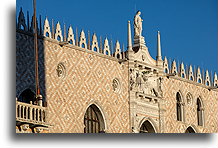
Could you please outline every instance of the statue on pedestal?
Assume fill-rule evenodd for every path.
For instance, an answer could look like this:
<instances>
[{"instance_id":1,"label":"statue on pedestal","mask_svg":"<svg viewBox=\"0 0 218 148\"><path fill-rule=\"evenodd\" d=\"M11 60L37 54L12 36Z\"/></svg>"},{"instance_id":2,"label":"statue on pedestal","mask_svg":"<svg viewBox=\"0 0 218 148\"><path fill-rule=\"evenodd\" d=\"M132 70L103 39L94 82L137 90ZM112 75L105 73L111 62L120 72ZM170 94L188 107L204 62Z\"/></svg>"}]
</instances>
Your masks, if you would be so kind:
<instances>
[{"instance_id":1,"label":"statue on pedestal","mask_svg":"<svg viewBox=\"0 0 218 148\"><path fill-rule=\"evenodd\" d=\"M141 12L139 11L138 10L134 18L134 36L141 36L142 32L142 21L143 21L141 17L140 16Z\"/></svg>"}]
</instances>

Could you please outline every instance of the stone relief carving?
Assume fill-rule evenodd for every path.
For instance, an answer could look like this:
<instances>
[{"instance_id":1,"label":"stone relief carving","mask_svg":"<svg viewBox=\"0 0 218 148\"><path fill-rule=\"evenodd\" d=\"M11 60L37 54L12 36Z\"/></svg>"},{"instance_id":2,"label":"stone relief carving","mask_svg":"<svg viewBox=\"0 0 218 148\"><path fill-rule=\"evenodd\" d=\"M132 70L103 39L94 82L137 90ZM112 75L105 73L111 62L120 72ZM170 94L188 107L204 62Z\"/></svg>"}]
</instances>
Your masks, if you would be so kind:
<instances>
[{"instance_id":1,"label":"stone relief carving","mask_svg":"<svg viewBox=\"0 0 218 148\"><path fill-rule=\"evenodd\" d=\"M188 105L192 105L192 98L190 94L189 93L186 97L187 99L187 103Z\"/></svg>"},{"instance_id":2,"label":"stone relief carving","mask_svg":"<svg viewBox=\"0 0 218 148\"><path fill-rule=\"evenodd\" d=\"M58 77L63 78L65 77L66 73L66 69L63 63L59 63L57 66L56 70L57 72Z\"/></svg>"},{"instance_id":3,"label":"stone relief carving","mask_svg":"<svg viewBox=\"0 0 218 148\"><path fill-rule=\"evenodd\" d=\"M135 76L134 71L135 73L134 69L130 69L130 90L132 90L134 86L135 82Z\"/></svg>"},{"instance_id":4,"label":"stone relief carving","mask_svg":"<svg viewBox=\"0 0 218 148\"><path fill-rule=\"evenodd\" d=\"M116 78L114 79L113 80L112 85L114 92L119 92L120 90L120 83L118 79Z\"/></svg>"},{"instance_id":5,"label":"stone relief carving","mask_svg":"<svg viewBox=\"0 0 218 148\"><path fill-rule=\"evenodd\" d=\"M136 89L138 91L148 95L157 97L161 97L163 94L161 86L162 82L162 78L160 77L156 77L156 76L152 71L146 70L141 71L137 71L133 69L130 69L130 90Z\"/></svg>"}]
</instances>

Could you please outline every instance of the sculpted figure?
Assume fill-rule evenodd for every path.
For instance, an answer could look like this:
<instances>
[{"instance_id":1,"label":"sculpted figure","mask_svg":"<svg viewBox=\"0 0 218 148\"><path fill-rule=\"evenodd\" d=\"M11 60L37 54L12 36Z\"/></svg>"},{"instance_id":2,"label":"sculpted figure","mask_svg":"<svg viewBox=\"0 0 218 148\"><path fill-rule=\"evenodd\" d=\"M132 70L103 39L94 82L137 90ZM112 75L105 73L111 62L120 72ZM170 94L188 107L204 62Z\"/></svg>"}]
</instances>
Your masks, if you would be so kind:
<instances>
[{"instance_id":1,"label":"sculpted figure","mask_svg":"<svg viewBox=\"0 0 218 148\"><path fill-rule=\"evenodd\" d=\"M134 86L135 81L135 77L134 70L130 69L130 89L132 90Z\"/></svg>"},{"instance_id":2,"label":"sculpted figure","mask_svg":"<svg viewBox=\"0 0 218 148\"><path fill-rule=\"evenodd\" d=\"M136 87L137 85L140 90L141 88L142 81L141 76L139 72L137 73L136 74Z\"/></svg>"},{"instance_id":3,"label":"sculpted figure","mask_svg":"<svg viewBox=\"0 0 218 148\"><path fill-rule=\"evenodd\" d=\"M134 35L137 36L141 36L142 32L142 21L143 21L141 17L140 16L141 12L139 11L138 10L134 18Z\"/></svg>"}]
</instances>

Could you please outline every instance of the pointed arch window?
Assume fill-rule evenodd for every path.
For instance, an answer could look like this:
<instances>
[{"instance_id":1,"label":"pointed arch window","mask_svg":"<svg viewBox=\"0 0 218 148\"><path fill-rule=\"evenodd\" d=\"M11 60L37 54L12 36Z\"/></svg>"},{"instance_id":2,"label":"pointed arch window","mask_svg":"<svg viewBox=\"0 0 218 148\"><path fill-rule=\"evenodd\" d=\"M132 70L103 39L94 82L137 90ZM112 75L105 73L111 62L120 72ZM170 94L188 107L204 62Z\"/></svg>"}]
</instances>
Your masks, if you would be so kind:
<instances>
[{"instance_id":1,"label":"pointed arch window","mask_svg":"<svg viewBox=\"0 0 218 148\"><path fill-rule=\"evenodd\" d=\"M23 91L18 98L18 101L26 103L31 103L31 101L34 105L35 100L36 102L35 93L32 93L34 92L30 90L32 89L27 89Z\"/></svg>"},{"instance_id":2,"label":"pointed arch window","mask_svg":"<svg viewBox=\"0 0 218 148\"><path fill-rule=\"evenodd\" d=\"M197 98L197 118L198 126L203 126L203 106L201 101L200 98Z\"/></svg>"},{"instance_id":3,"label":"pointed arch window","mask_svg":"<svg viewBox=\"0 0 218 148\"><path fill-rule=\"evenodd\" d=\"M140 133L155 133L154 127L153 127L151 123L147 120L148 121L145 121L142 125L140 129Z\"/></svg>"},{"instance_id":4,"label":"pointed arch window","mask_svg":"<svg viewBox=\"0 0 218 148\"><path fill-rule=\"evenodd\" d=\"M194 129L190 126L186 129L185 133L196 133Z\"/></svg>"},{"instance_id":5,"label":"pointed arch window","mask_svg":"<svg viewBox=\"0 0 218 148\"><path fill-rule=\"evenodd\" d=\"M176 97L176 109L177 117L177 121L182 121L183 119L183 104L181 96L179 92L177 92Z\"/></svg>"},{"instance_id":6,"label":"pointed arch window","mask_svg":"<svg viewBox=\"0 0 218 148\"><path fill-rule=\"evenodd\" d=\"M185 74L183 72L181 76L183 77L181 78L185 78Z\"/></svg>"},{"instance_id":7,"label":"pointed arch window","mask_svg":"<svg viewBox=\"0 0 218 148\"><path fill-rule=\"evenodd\" d=\"M167 73L168 73L168 69L166 67L164 72Z\"/></svg>"},{"instance_id":8,"label":"pointed arch window","mask_svg":"<svg viewBox=\"0 0 218 148\"><path fill-rule=\"evenodd\" d=\"M84 121L85 128L84 129L84 133L104 133L105 129L105 127L103 117L100 111L97 106L93 104L94 105L89 106L85 114Z\"/></svg>"}]
</instances>

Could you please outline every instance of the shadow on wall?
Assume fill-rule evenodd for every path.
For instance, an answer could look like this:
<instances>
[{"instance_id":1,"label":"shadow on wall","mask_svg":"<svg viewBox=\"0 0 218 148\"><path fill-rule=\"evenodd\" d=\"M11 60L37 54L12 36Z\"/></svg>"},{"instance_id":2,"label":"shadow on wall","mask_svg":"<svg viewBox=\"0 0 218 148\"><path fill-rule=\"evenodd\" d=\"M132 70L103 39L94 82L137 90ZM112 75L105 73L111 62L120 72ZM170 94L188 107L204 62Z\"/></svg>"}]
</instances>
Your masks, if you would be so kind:
<instances>
[{"instance_id":1,"label":"shadow on wall","mask_svg":"<svg viewBox=\"0 0 218 148\"><path fill-rule=\"evenodd\" d=\"M28 103L35 104L37 103L35 97L35 64L35 58L33 28L33 17L30 23L29 15L27 12L27 17L25 17L21 7L20 13L19 11L18 19L16 25L16 96L18 101ZM42 105L46 106L46 98L45 77L45 67L44 50L43 37L42 33L41 16L40 18L39 25L37 20L38 36L38 56L39 60L38 64L39 76L39 85L44 104ZM27 22L26 20L25 18L27 18Z\"/></svg>"}]
</instances>

